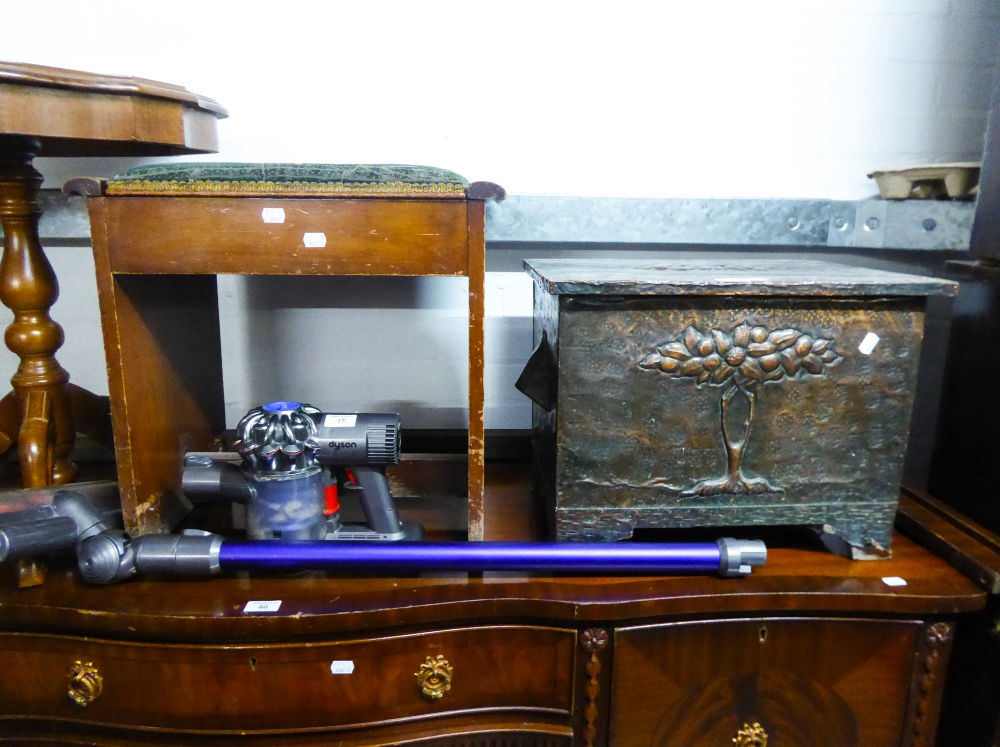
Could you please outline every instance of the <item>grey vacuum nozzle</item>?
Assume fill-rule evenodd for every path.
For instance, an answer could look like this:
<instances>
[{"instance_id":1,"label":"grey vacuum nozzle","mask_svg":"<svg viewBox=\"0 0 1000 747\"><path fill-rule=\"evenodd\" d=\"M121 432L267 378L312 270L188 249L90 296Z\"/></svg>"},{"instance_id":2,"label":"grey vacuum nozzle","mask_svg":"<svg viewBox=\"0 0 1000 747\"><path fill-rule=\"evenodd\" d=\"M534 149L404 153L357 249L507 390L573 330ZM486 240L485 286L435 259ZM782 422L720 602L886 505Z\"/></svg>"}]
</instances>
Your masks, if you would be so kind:
<instances>
[{"instance_id":1,"label":"grey vacuum nozzle","mask_svg":"<svg viewBox=\"0 0 1000 747\"><path fill-rule=\"evenodd\" d=\"M0 562L25 558L72 546L77 541L77 524L71 517L53 516L32 521L26 521L9 526L0 526Z\"/></svg>"},{"instance_id":2,"label":"grey vacuum nozzle","mask_svg":"<svg viewBox=\"0 0 1000 747\"><path fill-rule=\"evenodd\" d=\"M77 559L79 572L85 581L92 584L108 584L123 580L135 574L134 552L131 538L125 531L113 530L92 536L82 541L77 547Z\"/></svg>"},{"instance_id":3,"label":"grey vacuum nozzle","mask_svg":"<svg viewBox=\"0 0 1000 747\"><path fill-rule=\"evenodd\" d=\"M79 571L86 582L93 584L109 584L124 580L137 573L188 576L214 575L220 571L219 552L223 541L221 536L207 533L191 535L146 535L134 538L121 531L110 531L89 538L80 543L77 554Z\"/></svg>"},{"instance_id":4,"label":"grey vacuum nozzle","mask_svg":"<svg viewBox=\"0 0 1000 747\"><path fill-rule=\"evenodd\" d=\"M51 503L17 511L0 514L0 562L23 559L70 547L87 538L108 530L122 528L121 512L116 493L110 494L106 491L89 495L70 489L59 489L53 493Z\"/></svg>"}]
</instances>

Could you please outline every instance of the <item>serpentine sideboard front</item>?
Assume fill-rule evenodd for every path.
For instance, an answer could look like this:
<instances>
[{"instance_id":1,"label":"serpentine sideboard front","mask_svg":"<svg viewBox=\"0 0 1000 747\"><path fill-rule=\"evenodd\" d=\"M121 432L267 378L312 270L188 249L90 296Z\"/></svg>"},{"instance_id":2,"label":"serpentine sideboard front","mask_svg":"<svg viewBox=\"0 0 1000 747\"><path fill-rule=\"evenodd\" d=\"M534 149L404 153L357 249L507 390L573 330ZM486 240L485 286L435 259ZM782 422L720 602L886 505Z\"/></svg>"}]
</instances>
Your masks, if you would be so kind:
<instances>
[{"instance_id":1,"label":"serpentine sideboard front","mask_svg":"<svg viewBox=\"0 0 1000 747\"><path fill-rule=\"evenodd\" d=\"M769 563L747 578L538 576L498 573L398 577L309 574L289 577L238 576L198 581L145 580L92 589L56 567L43 586L18 590L9 579L0 590L0 741L62 744L151 745L232 744L245 734L248 744L437 745L735 745L892 746L933 744L956 616L984 608L985 592L938 557L898 534L890 561L854 562L827 554L805 534L786 529L770 538ZM271 602L261 612L252 612L250 602Z\"/></svg>"}]
</instances>

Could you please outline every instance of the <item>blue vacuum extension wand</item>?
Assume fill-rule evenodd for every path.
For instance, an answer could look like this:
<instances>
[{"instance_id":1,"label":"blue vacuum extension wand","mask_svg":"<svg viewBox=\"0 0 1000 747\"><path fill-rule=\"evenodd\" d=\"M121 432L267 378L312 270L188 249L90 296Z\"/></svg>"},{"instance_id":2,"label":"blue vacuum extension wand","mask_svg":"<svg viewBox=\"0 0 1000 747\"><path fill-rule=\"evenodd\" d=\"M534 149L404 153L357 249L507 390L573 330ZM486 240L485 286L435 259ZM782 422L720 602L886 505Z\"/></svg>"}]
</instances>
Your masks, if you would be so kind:
<instances>
[{"instance_id":1,"label":"blue vacuum extension wand","mask_svg":"<svg viewBox=\"0 0 1000 747\"><path fill-rule=\"evenodd\" d=\"M78 549L79 570L86 581L103 585L126 579L137 573L190 576L202 576L241 570L402 570L406 571L499 570L651 574L716 573L724 577L749 575L752 567L764 565L767 549L762 541L725 538L714 542L684 543L526 543L522 542L410 543L300 541L296 542L251 541L233 542L212 534L184 535L147 535L132 539L122 532L107 532L85 540Z\"/></svg>"}]
</instances>

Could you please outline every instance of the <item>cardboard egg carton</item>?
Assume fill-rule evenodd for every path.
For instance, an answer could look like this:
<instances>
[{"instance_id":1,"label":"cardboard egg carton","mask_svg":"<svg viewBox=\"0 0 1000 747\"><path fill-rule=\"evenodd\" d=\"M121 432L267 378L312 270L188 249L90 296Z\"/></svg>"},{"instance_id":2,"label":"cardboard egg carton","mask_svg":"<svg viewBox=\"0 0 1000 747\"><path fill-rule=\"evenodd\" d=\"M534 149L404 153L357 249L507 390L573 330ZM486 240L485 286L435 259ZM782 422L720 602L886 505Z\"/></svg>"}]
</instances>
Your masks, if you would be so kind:
<instances>
[{"instance_id":1,"label":"cardboard egg carton","mask_svg":"<svg viewBox=\"0 0 1000 747\"><path fill-rule=\"evenodd\" d=\"M978 186L981 163L965 162L924 165L898 169L878 170L869 173L867 177L876 179L882 199L960 199L973 196Z\"/></svg>"}]
</instances>

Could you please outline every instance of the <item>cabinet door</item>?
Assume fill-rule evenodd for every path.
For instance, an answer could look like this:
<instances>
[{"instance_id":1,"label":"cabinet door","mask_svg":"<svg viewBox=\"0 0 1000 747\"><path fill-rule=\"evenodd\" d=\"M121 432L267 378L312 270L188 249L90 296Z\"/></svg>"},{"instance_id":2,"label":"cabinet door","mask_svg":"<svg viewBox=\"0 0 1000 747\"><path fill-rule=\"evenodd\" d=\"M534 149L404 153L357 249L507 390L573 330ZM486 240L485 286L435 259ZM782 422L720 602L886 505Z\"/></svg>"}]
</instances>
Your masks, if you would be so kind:
<instances>
[{"instance_id":1,"label":"cabinet door","mask_svg":"<svg viewBox=\"0 0 1000 747\"><path fill-rule=\"evenodd\" d=\"M692 747L727 745L762 747L872 747L905 745L930 739L947 651L948 627L937 639L931 634L943 628L910 621L763 618L675 623L619 629L615 635L611 703L611 745L622 746Z\"/></svg>"}]
</instances>

